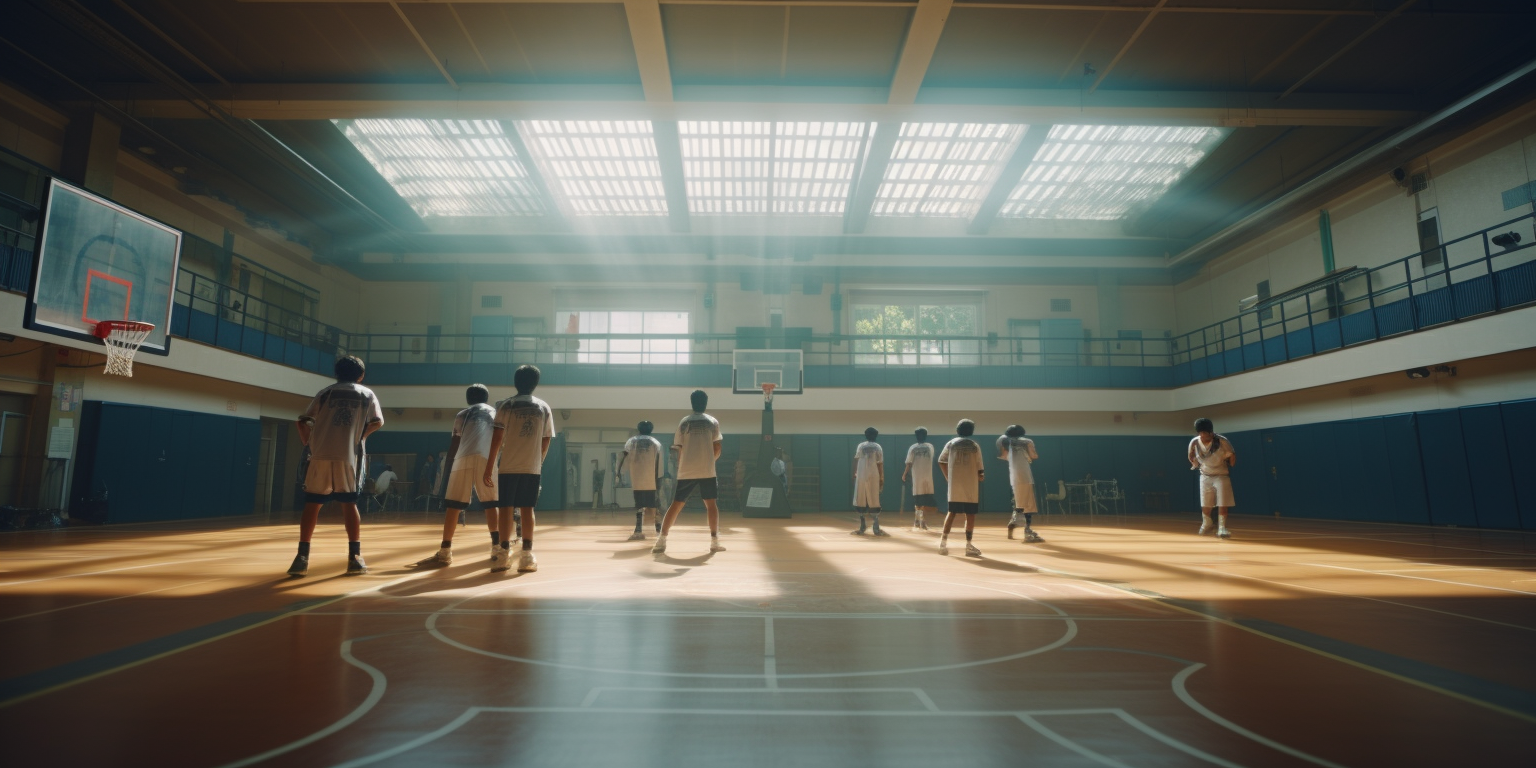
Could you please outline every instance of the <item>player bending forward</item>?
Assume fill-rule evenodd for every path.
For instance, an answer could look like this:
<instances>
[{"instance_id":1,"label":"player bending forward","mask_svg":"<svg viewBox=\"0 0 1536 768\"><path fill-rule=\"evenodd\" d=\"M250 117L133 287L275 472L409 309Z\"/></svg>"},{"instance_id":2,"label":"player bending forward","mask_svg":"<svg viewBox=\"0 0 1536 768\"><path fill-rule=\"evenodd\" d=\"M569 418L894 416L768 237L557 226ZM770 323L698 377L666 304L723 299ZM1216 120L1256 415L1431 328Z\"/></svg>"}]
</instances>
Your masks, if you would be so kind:
<instances>
[{"instance_id":1,"label":"player bending forward","mask_svg":"<svg viewBox=\"0 0 1536 768\"><path fill-rule=\"evenodd\" d=\"M492 557L491 572L507 571L511 566L511 546L515 530L520 533L522 545L517 568L518 572L532 572L538 569L533 547L536 522L534 509L540 494L542 465L555 432L551 410L548 404L532 394L540 380L540 369L531 365L522 365L514 372L513 383L518 394L498 404L489 455L500 458L484 467L482 482L489 485L495 477L499 502L498 519L500 550Z\"/></svg>"},{"instance_id":2,"label":"player bending forward","mask_svg":"<svg viewBox=\"0 0 1536 768\"><path fill-rule=\"evenodd\" d=\"M854 457L854 505L859 514L859 529L849 532L853 535L866 535L866 514L873 519L873 536L890 536L881 529L879 518L881 510L880 496L884 481L883 448L875 442L879 431L871 426L864 431L865 441L857 446Z\"/></svg>"},{"instance_id":3,"label":"player bending forward","mask_svg":"<svg viewBox=\"0 0 1536 768\"><path fill-rule=\"evenodd\" d=\"M674 498L665 516L661 530L652 549L653 554L665 554L668 533L690 495L697 489L705 505L711 540L710 552L725 551L718 538L719 532L718 486L716 471L716 463L722 451L722 437L718 421L704 411L708 403L707 392L696 390L689 394L693 412L680 421L671 450L678 452L677 463L678 471Z\"/></svg>"},{"instance_id":4,"label":"player bending forward","mask_svg":"<svg viewBox=\"0 0 1536 768\"><path fill-rule=\"evenodd\" d=\"M366 574L368 570L360 552L360 516L356 505L362 474L366 469L365 438L383 425L382 409L374 393L360 384L365 374L365 365L358 357L346 356L335 361L334 370L337 382L320 391L297 421L297 430L302 443L309 449L310 457L304 483L306 504L302 516L298 552L288 571L289 575L299 577L307 574L311 540L321 508L330 500L340 503L349 542L348 575Z\"/></svg>"},{"instance_id":5,"label":"player bending forward","mask_svg":"<svg viewBox=\"0 0 1536 768\"><path fill-rule=\"evenodd\" d=\"M617 469L622 473L625 463L629 463L635 507L635 528L629 540L644 540L643 523L644 512L651 511L656 531L660 533L661 525L658 502L658 478L663 474L664 464L662 458L660 442L652 436L654 425L650 420L643 420L637 424L638 434L627 441Z\"/></svg>"},{"instance_id":6,"label":"player bending forward","mask_svg":"<svg viewBox=\"0 0 1536 768\"><path fill-rule=\"evenodd\" d=\"M983 554L972 543L976 515L979 511L980 483L984 478L984 468L980 446L971 437L976 426L972 420L964 419L957 424L956 431L958 436L950 441L941 452L938 460L940 468L948 484L948 508L938 546L938 554L948 555L947 539L956 514L965 514L966 556L979 557Z\"/></svg>"},{"instance_id":7,"label":"player bending forward","mask_svg":"<svg viewBox=\"0 0 1536 768\"><path fill-rule=\"evenodd\" d=\"M473 498L478 498L485 512L491 542L490 557L494 561L500 549L500 535L497 508L498 493L495 484L486 482L486 476L494 474L494 461L490 474L486 470L491 454L490 447L493 436L496 409L489 405L489 391L483 384L474 384L466 389L466 402L470 406L456 414L448 452L449 478L444 501L446 511L439 552L417 563L418 567L442 567L452 563L452 541L461 516Z\"/></svg>"},{"instance_id":8,"label":"player bending forward","mask_svg":"<svg viewBox=\"0 0 1536 768\"><path fill-rule=\"evenodd\" d=\"M936 514L937 510L933 482L933 466L934 452L933 447L928 441L928 431L920 426L914 433L916 441L908 450L901 480L905 483L910 475L915 510L912 531L928 530L924 517L925 512Z\"/></svg>"},{"instance_id":9,"label":"player bending forward","mask_svg":"<svg viewBox=\"0 0 1536 768\"><path fill-rule=\"evenodd\" d=\"M1200 418L1193 423L1198 434L1190 443L1187 454L1192 469L1200 472L1200 500L1202 511L1202 522L1197 535L1204 535L1211 526L1211 510L1218 507L1219 517L1216 535L1221 538L1230 538L1227 522L1228 512L1235 502L1230 476L1230 468L1235 465L1236 455L1229 440L1215 433L1212 421L1207 418Z\"/></svg>"},{"instance_id":10,"label":"player bending forward","mask_svg":"<svg viewBox=\"0 0 1536 768\"><path fill-rule=\"evenodd\" d=\"M1022 517L1024 528L1024 540L1027 544L1044 540L1032 528L1032 518L1037 509L1031 463L1039 458L1033 441L1025 437L1025 429L1019 425L1010 425L997 442L998 458L1008 460L1011 486L1014 498L1013 513L1007 528L1008 538L1012 540L1014 530Z\"/></svg>"}]
</instances>

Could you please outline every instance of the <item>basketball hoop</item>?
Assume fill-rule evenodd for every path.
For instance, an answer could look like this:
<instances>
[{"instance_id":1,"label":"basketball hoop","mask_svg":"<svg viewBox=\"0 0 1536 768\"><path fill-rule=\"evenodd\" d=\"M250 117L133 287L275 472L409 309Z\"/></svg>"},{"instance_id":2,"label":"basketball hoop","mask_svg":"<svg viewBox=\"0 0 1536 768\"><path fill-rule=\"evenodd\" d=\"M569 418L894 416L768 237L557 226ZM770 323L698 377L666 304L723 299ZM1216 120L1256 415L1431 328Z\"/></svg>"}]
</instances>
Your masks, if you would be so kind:
<instances>
[{"instance_id":1,"label":"basketball hoop","mask_svg":"<svg viewBox=\"0 0 1536 768\"><path fill-rule=\"evenodd\" d=\"M773 391L777 388L778 385L774 383L761 383L761 387L764 393L765 403L771 403Z\"/></svg>"},{"instance_id":2,"label":"basketball hoop","mask_svg":"<svg viewBox=\"0 0 1536 768\"><path fill-rule=\"evenodd\" d=\"M154 324L132 321L103 321L95 324L94 335L102 340L106 348L107 356L105 374L131 377L133 356L155 328Z\"/></svg>"}]
</instances>

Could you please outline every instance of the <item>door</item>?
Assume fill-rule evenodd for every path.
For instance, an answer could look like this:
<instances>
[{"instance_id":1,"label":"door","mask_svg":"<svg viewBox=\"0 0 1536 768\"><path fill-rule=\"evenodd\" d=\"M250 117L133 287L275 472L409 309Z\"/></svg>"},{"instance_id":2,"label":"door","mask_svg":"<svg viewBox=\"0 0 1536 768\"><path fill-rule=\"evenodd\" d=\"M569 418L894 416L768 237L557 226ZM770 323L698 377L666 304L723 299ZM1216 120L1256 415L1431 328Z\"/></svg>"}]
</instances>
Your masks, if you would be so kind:
<instances>
[{"instance_id":1,"label":"door","mask_svg":"<svg viewBox=\"0 0 1536 768\"><path fill-rule=\"evenodd\" d=\"M0 505L10 505L16 502L19 489L21 464L25 448L26 426L27 415L5 411L0 417Z\"/></svg>"}]
</instances>

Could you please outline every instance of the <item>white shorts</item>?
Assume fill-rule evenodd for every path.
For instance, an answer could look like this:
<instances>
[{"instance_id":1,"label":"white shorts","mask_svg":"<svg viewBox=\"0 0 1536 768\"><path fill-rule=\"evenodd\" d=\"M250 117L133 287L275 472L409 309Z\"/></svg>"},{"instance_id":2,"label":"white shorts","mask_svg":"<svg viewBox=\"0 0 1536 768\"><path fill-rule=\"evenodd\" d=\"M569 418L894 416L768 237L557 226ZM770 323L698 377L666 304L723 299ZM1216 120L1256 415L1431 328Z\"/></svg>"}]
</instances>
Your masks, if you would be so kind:
<instances>
[{"instance_id":1,"label":"white shorts","mask_svg":"<svg viewBox=\"0 0 1536 768\"><path fill-rule=\"evenodd\" d=\"M475 455L455 460L452 465L444 501L445 508L462 509L469 506L472 493L476 495L483 506L490 507L495 506L498 498L494 470L491 484L485 484L484 479L487 457Z\"/></svg>"},{"instance_id":2,"label":"white shorts","mask_svg":"<svg viewBox=\"0 0 1536 768\"><path fill-rule=\"evenodd\" d=\"M322 503L332 500L345 503L353 503L357 502L360 481L358 468L350 462L329 460L310 459L304 482L304 490L307 503Z\"/></svg>"},{"instance_id":3,"label":"white shorts","mask_svg":"<svg viewBox=\"0 0 1536 768\"><path fill-rule=\"evenodd\" d=\"M1037 512L1037 504L1034 489L1034 483L1014 487L1013 491L1014 497L1014 508L1020 512L1029 513L1033 513Z\"/></svg>"},{"instance_id":4,"label":"white shorts","mask_svg":"<svg viewBox=\"0 0 1536 768\"><path fill-rule=\"evenodd\" d=\"M856 508L870 508L878 510L881 504L879 486L869 483L858 485L855 490L853 505Z\"/></svg>"},{"instance_id":5,"label":"white shorts","mask_svg":"<svg viewBox=\"0 0 1536 768\"><path fill-rule=\"evenodd\" d=\"M1230 476L1220 475L1202 475L1200 477L1200 501L1202 508L1219 507L1224 508L1236 506Z\"/></svg>"}]
</instances>

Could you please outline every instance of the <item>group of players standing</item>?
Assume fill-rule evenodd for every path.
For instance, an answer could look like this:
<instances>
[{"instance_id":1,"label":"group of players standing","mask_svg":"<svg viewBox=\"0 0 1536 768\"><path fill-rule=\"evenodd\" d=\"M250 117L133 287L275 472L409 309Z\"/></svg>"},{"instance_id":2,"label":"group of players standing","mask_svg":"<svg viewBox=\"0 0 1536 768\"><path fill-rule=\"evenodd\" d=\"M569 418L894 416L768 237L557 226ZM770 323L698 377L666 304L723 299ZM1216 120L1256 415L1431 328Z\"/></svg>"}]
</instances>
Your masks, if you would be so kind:
<instances>
[{"instance_id":1,"label":"group of players standing","mask_svg":"<svg viewBox=\"0 0 1536 768\"><path fill-rule=\"evenodd\" d=\"M523 364L513 373L516 395L491 406L488 388L477 383L466 390L467 407L456 415L450 444L444 523L439 551L416 564L419 568L451 565L454 534L471 499L477 496L485 510L491 543L490 571L506 571L512 568L514 540L522 542L515 562L520 573L538 570L533 548L542 467L555 432L551 406L533 394L541 379L538 367ZM288 572L292 576L307 575L311 539L321 508L331 500L340 504L349 541L348 575L368 573L360 548L360 516L356 506L366 467L363 446L367 436L384 425L378 397L361 383L367 370L359 358L348 356L335 361L336 383L319 392L298 420L298 434L309 452L298 552ZM629 464L636 505L636 526L630 540L643 540L642 520L645 510L654 513L657 536L652 553L665 553L669 531L690 496L697 490L706 508L711 552L721 552L716 465L723 447L719 421L705 412L708 394L698 389L690 394L691 413L679 422L672 445L678 471L674 496L664 516L658 514L658 482L668 466L650 421L640 421L637 434L626 443L620 469ZM948 507L938 544L938 554L948 555L948 538L957 515L965 515L966 556L982 556L972 541L985 473L981 446L974 440L975 422L963 418L936 459L948 485ZM1187 453L1192 469L1201 472L1202 535L1211 527L1211 509L1219 509L1218 537L1227 538L1227 509L1235 504L1228 471L1237 458L1229 440L1215 433L1210 419L1199 419ZM1032 527L1036 501L1031 463L1040 457L1021 425L1010 425L997 440L998 459L1007 459L1014 502L1008 537L1022 520L1026 544L1043 541ZM854 453L854 505L859 515L858 535L886 536L880 525L880 493L885 481L883 451L872 426ZM911 479L915 508L913 530L929 530L923 515L937 513L932 468L935 456L925 428L918 428L907 454L901 482Z\"/></svg>"}]
</instances>

